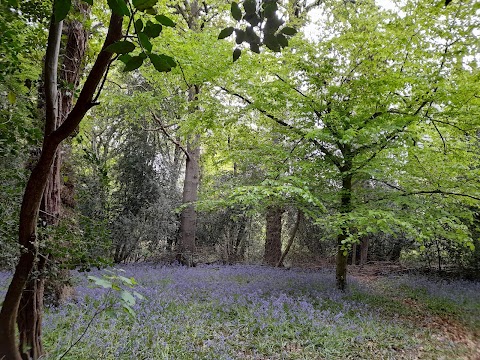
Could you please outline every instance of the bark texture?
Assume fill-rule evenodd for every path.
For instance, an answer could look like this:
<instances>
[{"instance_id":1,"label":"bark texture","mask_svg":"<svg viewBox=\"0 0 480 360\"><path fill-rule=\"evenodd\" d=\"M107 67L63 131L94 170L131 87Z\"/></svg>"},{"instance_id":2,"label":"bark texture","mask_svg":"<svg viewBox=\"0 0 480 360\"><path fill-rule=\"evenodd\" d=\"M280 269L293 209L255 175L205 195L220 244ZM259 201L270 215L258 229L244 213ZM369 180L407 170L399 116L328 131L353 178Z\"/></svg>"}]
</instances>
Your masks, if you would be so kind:
<instances>
[{"instance_id":1,"label":"bark texture","mask_svg":"<svg viewBox=\"0 0 480 360\"><path fill-rule=\"evenodd\" d=\"M368 250L370 239L368 236L366 236L361 239L360 248L360 265L362 266L366 264L367 262Z\"/></svg>"},{"instance_id":2,"label":"bark texture","mask_svg":"<svg viewBox=\"0 0 480 360\"><path fill-rule=\"evenodd\" d=\"M288 254L294 241L297 232L301 221L302 221L303 215L302 211L298 209L296 219L293 227L288 241L286 247L276 265L278 267L279 267L283 266L283 262Z\"/></svg>"},{"instance_id":3,"label":"bark texture","mask_svg":"<svg viewBox=\"0 0 480 360\"><path fill-rule=\"evenodd\" d=\"M344 249L344 240L347 239L348 230L345 226L341 231L337 238L336 274L336 284L338 289L343 291L346 289L347 281L347 263L348 255ZM342 185L341 196L340 213L345 214L350 212L352 207L352 175L349 173L352 167L350 163L347 163L342 172Z\"/></svg>"},{"instance_id":4,"label":"bark texture","mask_svg":"<svg viewBox=\"0 0 480 360\"><path fill-rule=\"evenodd\" d=\"M281 249L282 243L281 239L282 225L282 215L284 211L282 208L274 206L267 208L266 219L266 236L264 254L263 261L264 263L272 266L276 266L279 261L281 257Z\"/></svg>"},{"instance_id":5,"label":"bark texture","mask_svg":"<svg viewBox=\"0 0 480 360\"><path fill-rule=\"evenodd\" d=\"M121 39L123 18L117 15L111 14L108 32L102 50L99 54L86 80L75 105L69 113L62 125L55 130L50 116L46 116L45 136L40 157L29 178L25 189L20 212L19 241L22 251L12 279L7 291L0 313L0 359L21 360L22 356L17 346L16 323L21 296L37 258L38 242L36 228L41 201L59 144L69 136L77 127L89 109L95 105L93 98L100 82L107 69L113 53L102 51L105 47ZM53 22L49 34L47 49L53 46L59 46L56 41L52 40L59 31ZM46 66L51 67L51 71L58 71L55 67L58 63L58 49L56 53L57 60L49 58L53 52L47 51ZM57 85L46 72L46 79L52 83L49 89L56 89ZM57 109L50 110L57 115ZM46 93L46 97L55 95Z\"/></svg>"},{"instance_id":6,"label":"bark texture","mask_svg":"<svg viewBox=\"0 0 480 360\"><path fill-rule=\"evenodd\" d=\"M67 38L60 75L60 83L64 84L60 91L46 87L46 100L47 108L45 112L49 120L48 126L44 135L47 136L61 125L68 115L73 105L73 92L77 88L80 77L82 60L85 54L87 35L82 23L76 19L67 23ZM35 273L31 274L23 292L17 318L17 323L19 331L19 349L24 359L37 359L44 354L41 338L41 329L45 286L46 264L45 258L41 257L35 264ZM62 156L62 145L59 145L55 155L42 198L40 210L40 217L42 226L57 226L61 216L61 204L62 182L61 178ZM61 294L62 278L57 278L50 280L49 287L55 294ZM54 63L46 73L48 86L57 86L57 79L51 75L56 74ZM89 9L87 5L78 3L75 7L84 17ZM59 272L64 277L68 276L63 272ZM57 58L59 55L48 55ZM53 115L50 111L56 111Z\"/></svg>"},{"instance_id":7,"label":"bark texture","mask_svg":"<svg viewBox=\"0 0 480 360\"><path fill-rule=\"evenodd\" d=\"M182 212L180 219L179 240L177 246L178 252L187 258L190 266L193 265L193 255L196 250L196 241L197 213L193 204L198 200L198 188L200 180L200 153L201 151L199 142L201 137L197 134L193 140L187 142L186 155L185 175L183 191L182 202L186 206ZM183 5L179 4L175 6L178 13L182 15L190 30L197 32L201 30L199 26L200 12L199 4L197 0L190 1L184 0ZM194 103L200 91L200 86L194 84L189 86L188 93L188 100L191 104L190 109L191 113L199 109Z\"/></svg>"},{"instance_id":8,"label":"bark texture","mask_svg":"<svg viewBox=\"0 0 480 360\"><path fill-rule=\"evenodd\" d=\"M188 204L181 214L180 227L179 252L187 254L191 257L196 248L195 242L197 218L197 214L193 203L198 200L198 190L200 174L199 160L200 156L200 148L197 143L199 136L197 136L194 143L188 142L187 149L188 154L186 162L185 173L185 177L182 200L183 204Z\"/></svg>"}]
</instances>

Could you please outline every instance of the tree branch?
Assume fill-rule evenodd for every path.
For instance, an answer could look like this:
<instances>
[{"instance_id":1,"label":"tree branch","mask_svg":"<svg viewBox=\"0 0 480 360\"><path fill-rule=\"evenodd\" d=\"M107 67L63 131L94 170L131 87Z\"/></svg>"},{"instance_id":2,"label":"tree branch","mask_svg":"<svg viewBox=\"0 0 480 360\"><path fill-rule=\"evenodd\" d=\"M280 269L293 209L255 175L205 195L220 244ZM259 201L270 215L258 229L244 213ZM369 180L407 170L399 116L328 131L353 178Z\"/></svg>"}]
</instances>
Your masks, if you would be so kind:
<instances>
[{"instance_id":1,"label":"tree branch","mask_svg":"<svg viewBox=\"0 0 480 360\"><path fill-rule=\"evenodd\" d=\"M54 18L52 15L45 58L45 119L45 129L44 136L47 137L57 128L58 106L58 88L57 90L58 83L57 79L58 67L58 55L60 50L61 38L63 26L63 21L56 23Z\"/></svg>"},{"instance_id":2,"label":"tree branch","mask_svg":"<svg viewBox=\"0 0 480 360\"><path fill-rule=\"evenodd\" d=\"M265 110L260 108L256 107L253 102L244 96L240 94L233 92L222 86L219 87L230 95L237 97L248 104L253 106L261 113L274 121L278 124L291 130L298 135L305 139L305 133L301 130L293 126L271 114ZM307 139L311 142L323 153L324 153L327 159L333 163L339 170L342 166L341 162L338 158L333 155L333 152L328 149L322 144L318 141L314 139Z\"/></svg>"},{"instance_id":3,"label":"tree branch","mask_svg":"<svg viewBox=\"0 0 480 360\"><path fill-rule=\"evenodd\" d=\"M112 13L106 38L101 51L98 55L96 60L85 82L76 104L68 115L63 124L48 136L49 140L54 144L58 144L70 135L79 124L89 109L96 105L92 100L95 92L103 76L107 69L113 54L104 50L107 47L122 38L122 27L123 17Z\"/></svg>"},{"instance_id":4,"label":"tree branch","mask_svg":"<svg viewBox=\"0 0 480 360\"><path fill-rule=\"evenodd\" d=\"M158 123L160 127L159 130L161 130L164 135L184 153L188 160L190 157L189 153L181 143L176 140L170 135L161 121L153 112L151 112L153 119Z\"/></svg>"}]
</instances>

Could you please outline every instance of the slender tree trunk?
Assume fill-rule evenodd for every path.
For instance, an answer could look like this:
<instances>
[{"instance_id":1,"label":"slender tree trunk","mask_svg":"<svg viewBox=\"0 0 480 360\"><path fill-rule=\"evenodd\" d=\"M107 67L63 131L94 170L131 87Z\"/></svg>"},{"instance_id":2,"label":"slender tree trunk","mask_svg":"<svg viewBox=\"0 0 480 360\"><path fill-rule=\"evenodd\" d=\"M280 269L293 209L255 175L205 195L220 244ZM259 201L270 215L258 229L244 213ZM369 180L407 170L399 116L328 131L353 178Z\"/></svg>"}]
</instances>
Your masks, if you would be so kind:
<instances>
[{"instance_id":1,"label":"slender tree trunk","mask_svg":"<svg viewBox=\"0 0 480 360\"><path fill-rule=\"evenodd\" d=\"M181 212L180 227L180 235L178 247L179 253L177 256L186 255L188 264L193 266L193 255L196 249L195 238L196 238L197 214L193 203L198 200L198 189L200 178L200 136L196 135L193 141L188 141L186 152L187 154L185 176L183 191L182 202L188 206ZM189 29L195 32L199 32L201 30L199 26L200 10L198 0L189 1L183 0L183 9L179 3L176 6L179 12L187 23ZM200 91L200 85L189 85L188 94L188 101L194 104ZM190 108L193 113L199 108L195 105L191 105Z\"/></svg>"},{"instance_id":2,"label":"slender tree trunk","mask_svg":"<svg viewBox=\"0 0 480 360\"><path fill-rule=\"evenodd\" d=\"M16 330L17 315L22 294L37 257L38 242L36 230L38 215L42 198L58 146L65 139L75 130L89 109L94 106L93 97L102 78L106 71L112 56L110 52L101 51L97 57L75 105L62 125L57 129L53 131L55 122L52 122L51 114L57 114L56 109L47 109L45 132L41 155L28 180L24 194L20 212L19 231L19 245L23 248L0 312L0 359L13 360L23 360L17 345ZM59 46L58 36L61 32L61 22L55 25L52 20L47 47L46 66L51 67L50 71L56 72L58 63L58 51L51 49ZM111 14L108 32L102 49L111 44L121 39L123 18L117 15ZM46 74L46 81L52 81L50 89L56 89L57 85L52 78ZM51 58L52 54L57 59Z\"/></svg>"},{"instance_id":3,"label":"slender tree trunk","mask_svg":"<svg viewBox=\"0 0 480 360\"><path fill-rule=\"evenodd\" d=\"M183 192L183 204L188 204L181 214L180 228L179 251L182 253L186 253L190 256L194 253L196 248L195 243L196 230L197 214L193 203L198 200L198 191L200 172L199 162L200 154L200 148L198 145L199 136L196 136L195 143L189 142L187 148L188 156L186 162L185 178Z\"/></svg>"},{"instance_id":4,"label":"slender tree trunk","mask_svg":"<svg viewBox=\"0 0 480 360\"><path fill-rule=\"evenodd\" d=\"M272 266L276 266L281 256L281 249L282 243L281 239L282 225L282 215L284 211L281 207L274 206L267 208L266 217L266 236L264 254L263 261L264 263Z\"/></svg>"},{"instance_id":5,"label":"slender tree trunk","mask_svg":"<svg viewBox=\"0 0 480 360\"><path fill-rule=\"evenodd\" d=\"M352 246L352 258L351 263L352 265L356 265L357 259L357 243L354 243Z\"/></svg>"},{"instance_id":6,"label":"slender tree trunk","mask_svg":"<svg viewBox=\"0 0 480 360\"><path fill-rule=\"evenodd\" d=\"M56 91L46 88L50 95L45 96L47 103L54 102L58 104L50 104L46 113L53 123L49 130L54 131L63 123L71 109L73 102L73 93L79 83L81 65L85 52L87 35L82 23L77 20L72 20L68 25L68 33L62 69L60 73L60 80L64 85L57 98ZM45 286L45 278L48 264L44 256L37 261L35 275L31 275L25 287L20 304L17 322L19 333L19 348L23 358L36 359L44 354L41 339L41 328L43 309L43 301ZM60 218L61 206L61 192L62 184L60 171L62 166L62 145L59 145L47 181L40 207L40 218L43 226L57 226ZM49 284L54 298L60 293L63 286L62 278L69 276L60 272L61 276L51 280ZM88 8L86 4L76 4L76 9L86 16ZM44 73L48 75L56 74L56 66L52 63L52 69ZM57 82L55 77L49 86L56 86ZM49 112L56 110L56 114L47 114Z\"/></svg>"},{"instance_id":7,"label":"slender tree trunk","mask_svg":"<svg viewBox=\"0 0 480 360\"><path fill-rule=\"evenodd\" d=\"M368 236L366 236L362 238L360 246L360 265L362 266L366 264L367 262L368 251L369 243L370 240Z\"/></svg>"},{"instance_id":8,"label":"slender tree trunk","mask_svg":"<svg viewBox=\"0 0 480 360\"><path fill-rule=\"evenodd\" d=\"M347 238L348 229L345 226L341 231L337 238L337 246L336 269L336 280L337 288L343 291L346 289L347 271L347 252L344 248L344 242ZM340 214L346 214L351 211L352 203L352 176L350 172L352 166L349 164L342 169L342 186L341 195Z\"/></svg>"},{"instance_id":9,"label":"slender tree trunk","mask_svg":"<svg viewBox=\"0 0 480 360\"><path fill-rule=\"evenodd\" d=\"M280 258L276 266L279 267L283 266L283 262L285 258L288 254L293 243L300 224L301 220L303 217L301 210L297 210L297 214L295 222L288 241L287 245Z\"/></svg>"}]
</instances>

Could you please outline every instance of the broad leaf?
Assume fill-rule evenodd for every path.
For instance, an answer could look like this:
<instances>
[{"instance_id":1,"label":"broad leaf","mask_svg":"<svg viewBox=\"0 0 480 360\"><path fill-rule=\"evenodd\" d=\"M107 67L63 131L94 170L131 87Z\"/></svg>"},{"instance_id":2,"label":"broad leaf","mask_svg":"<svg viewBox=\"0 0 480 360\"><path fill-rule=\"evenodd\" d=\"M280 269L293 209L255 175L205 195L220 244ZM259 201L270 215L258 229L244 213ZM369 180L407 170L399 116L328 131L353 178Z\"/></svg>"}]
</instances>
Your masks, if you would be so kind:
<instances>
[{"instance_id":1,"label":"broad leaf","mask_svg":"<svg viewBox=\"0 0 480 360\"><path fill-rule=\"evenodd\" d=\"M13 92L11 90L8 94L8 99L11 105L14 105L16 102L16 98L17 100L16 94Z\"/></svg>"},{"instance_id":2,"label":"broad leaf","mask_svg":"<svg viewBox=\"0 0 480 360\"><path fill-rule=\"evenodd\" d=\"M251 14L246 14L243 19L250 23L252 27L259 25L261 21L260 17L255 13Z\"/></svg>"},{"instance_id":3,"label":"broad leaf","mask_svg":"<svg viewBox=\"0 0 480 360\"><path fill-rule=\"evenodd\" d=\"M259 54L260 52L259 44L257 43L250 43L250 49L251 51L256 53Z\"/></svg>"},{"instance_id":4,"label":"broad leaf","mask_svg":"<svg viewBox=\"0 0 480 360\"><path fill-rule=\"evenodd\" d=\"M248 42L251 43L255 43L259 44L260 42L260 37L258 36L253 28L254 27L248 26L246 29L246 37Z\"/></svg>"},{"instance_id":5,"label":"broad leaf","mask_svg":"<svg viewBox=\"0 0 480 360\"><path fill-rule=\"evenodd\" d=\"M125 72L133 71L133 70L137 69L143 64L144 58L145 57L139 56L134 56L127 62L123 70Z\"/></svg>"},{"instance_id":6,"label":"broad leaf","mask_svg":"<svg viewBox=\"0 0 480 360\"><path fill-rule=\"evenodd\" d=\"M172 68L176 66L176 64L172 57L163 54L159 55L155 54L149 54L149 57L153 65L157 71L162 72L167 72L171 71Z\"/></svg>"},{"instance_id":7,"label":"broad leaf","mask_svg":"<svg viewBox=\"0 0 480 360\"><path fill-rule=\"evenodd\" d=\"M235 29L236 37L236 42L237 44L241 44L245 39L246 37L246 32L240 29Z\"/></svg>"},{"instance_id":8,"label":"broad leaf","mask_svg":"<svg viewBox=\"0 0 480 360\"><path fill-rule=\"evenodd\" d=\"M257 4L256 0L244 0L243 5L244 8L247 15L250 15L255 13L256 12Z\"/></svg>"},{"instance_id":9,"label":"broad leaf","mask_svg":"<svg viewBox=\"0 0 480 360\"><path fill-rule=\"evenodd\" d=\"M54 14L55 22L58 23L64 19L67 15L70 9L71 5L71 0L55 0L54 5Z\"/></svg>"},{"instance_id":10,"label":"broad leaf","mask_svg":"<svg viewBox=\"0 0 480 360\"><path fill-rule=\"evenodd\" d=\"M237 48L233 51L233 62L237 61L241 55L241 49Z\"/></svg>"},{"instance_id":11,"label":"broad leaf","mask_svg":"<svg viewBox=\"0 0 480 360\"><path fill-rule=\"evenodd\" d=\"M166 16L164 15L158 15L154 17L160 24L169 27L175 27L175 22Z\"/></svg>"},{"instance_id":12,"label":"broad leaf","mask_svg":"<svg viewBox=\"0 0 480 360\"><path fill-rule=\"evenodd\" d=\"M280 52L281 50L280 44L279 43L275 35L268 33L269 34L265 34L264 40L264 44L271 50L275 52Z\"/></svg>"},{"instance_id":13,"label":"broad leaf","mask_svg":"<svg viewBox=\"0 0 480 360\"><path fill-rule=\"evenodd\" d=\"M143 29L143 21L141 19L137 19L135 22L134 27L135 27L135 31L138 33L142 31Z\"/></svg>"},{"instance_id":14,"label":"broad leaf","mask_svg":"<svg viewBox=\"0 0 480 360\"><path fill-rule=\"evenodd\" d=\"M132 4L136 9L140 11L144 11L148 9L153 8L153 6L155 6L158 1L159 0L132 0Z\"/></svg>"},{"instance_id":15,"label":"broad leaf","mask_svg":"<svg viewBox=\"0 0 480 360\"><path fill-rule=\"evenodd\" d=\"M133 295L130 292L123 290L120 295L123 301L129 305L130 306L136 305L135 304L135 299Z\"/></svg>"},{"instance_id":16,"label":"broad leaf","mask_svg":"<svg viewBox=\"0 0 480 360\"><path fill-rule=\"evenodd\" d=\"M242 12L237 2L232 2L231 7L231 14L234 19L238 21L240 21L242 18Z\"/></svg>"},{"instance_id":17,"label":"broad leaf","mask_svg":"<svg viewBox=\"0 0 480 360\"><path fill-rule=\"evenodd\" d=\"M142 46L147 52L151 52L151 51L153 47L151 43L148 38L148 36L144 33L138 33L137 35L140 42Z\"/></svg>"},{"instance_id":18,"label":"broad leaf","mask_svg":"<svg viewBox=\"0 0 480 360\"><path fill-rule=\"evenodd\" d=\"M264 15L266 18L270 18L273 17L278 9L277 3L275 2L274 2L265 3L265 4L263 8L264 10Z\"/></svg>"},{"instance_id":19,"label":"broad leaf","mask_svg":"<svg viewBox=\"0 0 480 360\"><path fill-rule=\"evenodd\" d=\"M161 24L156 24L150 21L148 21L145 27L144 32L149 38L154 38L158 37L161 32L163 27L162 26Z\"/></svg>"},{"instance_id":20,"label":"broad leaf","mask_svg":"<svg viewBox=\"0 0 480 360\"><path fill-rule=\"evenodd\" d=\"M123 54L128 53L134 50L135 48L135 44L127 40L121 40L123 41L118 41L108 46L105 50L106 51L119 54Z\"/></svg>"},{"instance_id":21,"label":"broad leaf","mask_svg":"<svg viewBox=\"0 0 480 360\"><path fill-rule=\"evenodd\" d=\"M89 280L94 282L95 284L100 286L104 288L112 288L112 283L109 281L105 279L94 276L88 276L88 278Z\"/></svg>"},{"instance_id":22,"label":"broad leaf","mask_svg":"<svg viewBox=\"0 0 480 360\"><path fill-rule=\"evenodd\" d=\"M123 0L107 0L108 5L114 13L120 16L130 16L130 12L126 4Z\"/></svg>"},{"instance_id":23,"label":"broad leaf","mask_svg":"<svg viewBox=\"0 0 480 360\"><path fill-rule=\"evenodd\" d=\"M283 48L288 46L288 40L283 34L279 33L276 36L278 42L281 47Z\"/></svg>"},{"instance_id":24,"label":"broad leaf","mask_svg":"<svg viewBox=\"0 0 480 360\"><path fill-rule=\"evenodd\" d=\"M265 25L264 29L264 33L271 33L271 34L275 33L284 22L281 18L280 20L275 14L275 16L268 18Z\"/></svg>"},{"instance_id":25,"label":"broad leaf","mask_svg":"<svg viewBox=\"0 0 480 360\"><path fill-rule=\"evenodd\" d=\"M291 27L285 27L281 30L281 34L282 33L286 35L292 36L296 34L297 32L297 30Z\"/></svg>"},{"instance_id":26,"label":"broad leaf","mask_svg":"<svg viewBox=\"0 0 480 360\"><path fill-rule=\"evenodd\" d=\"M123 54L119 56L118 59L119 60L125 64L129 62L132 57L130 54Z\"/></svg>"},{"instance_id":27,"label":"broad leaf","mask_svg":"<svg viewBox=\"0 0 480 360\"><path fill-rule=\"evenodd\" d=\"M218 39L223 39L229 36L234 32L234 28L232 27L229 27L222 29L219 35L218 34Z\"/></svg>"}]
</instances>

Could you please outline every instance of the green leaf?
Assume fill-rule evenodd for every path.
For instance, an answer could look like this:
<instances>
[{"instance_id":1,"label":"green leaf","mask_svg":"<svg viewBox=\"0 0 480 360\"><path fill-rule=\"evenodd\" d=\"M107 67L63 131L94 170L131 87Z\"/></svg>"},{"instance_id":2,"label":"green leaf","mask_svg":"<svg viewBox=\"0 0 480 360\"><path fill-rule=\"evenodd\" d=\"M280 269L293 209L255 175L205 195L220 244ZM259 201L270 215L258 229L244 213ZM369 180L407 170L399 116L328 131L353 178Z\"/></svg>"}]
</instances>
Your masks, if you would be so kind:
<instances>
[{"instance_id":1,"label":"green leaf","mask_svg":"<svg viewBox=\"0 0 480 360\"><path fill-rule=\"evenodd\" d=\"M246 37L246 32L240 29L235 29L236 37L236 42L237 44L241 44L245 39Z\"/></svg>"},{"instance_id":2,"label":"green leaf","mask_svg":"<svg viewBox=\"0 0 480 360\"><path fill-rule=\"evenodd\" d=\"M255 43L250 43L250 49L251 51L256 53L259 54L260 52L259 44Z\"/></svg>"},{"instance_id":3,"label":"green leaf","mask_svg":"<svg viewBox=\"0 0 480 360\"><path fill-rule=\"evenodd\" d=\"M155 6L158 1L159 0L133 0L132 3L132 4L136 9L140 11L144 11L148 9L153 8L153 6Z\"/></svg>"},{"instance_id":4,"label":"green leaf","mask_svg":"<svg viewBox=\"0 0 480 360\"><path fill-rule=\"evenodd\" d=\"M83 0L84 2L92 6L93 6L93 0Z\"/></svg>"},{"instance_id":5,"label":"green leaf","mask_svg":"<svg viewBox=\"0 0 480 360\"><path fill-rule=\"evenodd\" d=\"M133 293L138 299L143 300L144 298L145 297L141 294L135 291Z\"/></svg>"},{"instance_id":6,"label":"green leaf","mask_svg":"<svg viewBox=\"0 0 480 360\"><path fill-rule=\"evenodd\" d=\"M268 2L270 3L265 3L264 8L264 15L266 18L270 18L276 15L277 14L275 14L278 9L277 3L275 2Z\"/></svg>"},{"instance_id":7,"label":"green leaf","mask_svg":"<svg viewBox=\"0 0 480 360\"><path fill-rule=\"evenodd\" d=\"M137 35L141 45L147 52L151 52L151 51L153 47L151 43L148 38L148 36L144 33L138 33Z\"/></svg>"},{"instance_id":8,"label":"green leaf","mask_svg":"<svg viewBox=\"0 0 480 360\"><path fill-rule=\"evenodd\" d=\"M175 27L175 22L166 16L164 15L158 15L154 17L160 24L169 27Z\"/></svg>"},{"instance_id":9,"label":"green leaf","mask_svg":"<svg viewBox=\"0 0 480 360\"><path fill-rule=\"evenodd\" d=\"M218 34L218 39L223 39L229 36L234 32L234 28L232 27L229 27L222 29L219 35Z\"/></svg>"},{"instance_id":10,"label":"green leaf","mask_svg":"<svg viewBox=\"0 0 480 360\"><path fill-rule=\"evenodd\" d=\"M128 53L134 50L135 48L135 44L127 40L122 40L114 43L108 46L105 50L106 51L119 54L123 54Z\"/></svg>"},{"instance_id":11,"label":"green leaf","mask_svg":"<svg viewBox=\"0 0 480 360\"><path fill-rule=\"evenodd\" d=\"M149 54L149 57L156 70L160 72L167 72L171 71L172 68L176 66L176 64L173 58L169 56L163 54L159 55L155 54Z\"/></svg>"},{"instance_id":12,"label":"green leaf","mask_svg":"<svg viewBox=\"0 0 480 360\"><path fill-rule=\"evenodd\" d=\"M16 94L14 92L10 91L8 94L8 99L11 105L14 105L16 102Z\"/></svg>"},{"instance_id":13,"label":"green leaf","mask_svg":"<svg viewBox=\"0 0 480 360\"><path fill-rule=\"evenodd\" d=\"M297 32L297 30L291 27L284 27L283 29L282 27L281 33L282 33L286 35L292 36L296 34Z\"/></svg>"},{"instance_id":14,"label":"green leaf","mask_svg":"<svg viewBox=\"0 0 480 360\"><path fill-rule=\"evenodd\" d=\"M163 27L162 26L161 24L156 24L150 21L148 21L146 27L145 25L144 33L150 38L154 38L158 37L161 32Z\"/></svg>"},{"instance_id":15,"label":"green leaf","mask_svg":"<svg viewBox=\"0 0 480 360\"><path fill-rule=\"evenodd\" d=\"M105 288L112 288L112 283L109 281L105 279L96 277L97 276L89 276L87 277L91 282L92 280L95 284Z\"/></svg>"},{"instance_id":16,"label":"green leaf","mask_svg":"<svg viewBox=\"0 0 480 360\"><path fill-rule=\"evenodd\" d=\"M130 12L126 4L123 0L107 0L108 5L115 14L121 16L130 16Z\"/></svg>"},{"instance_id":17,"label":"green leaf","mask_svg":"<svg viewBox=\"0 0 480 360\"><path fill-rule=\"evenodd\" d=\"M237 48L233 51L233 62L237 61L241 55L241 49Z\"/></svg>"},{"instance_id":18,"label":"green leaf","mask_svg":"<svg viewBox=\"0 0 480 360\"><path fill-rule=\"evenodd\" d=\"M288 46L288 40L283 34L279 33L276 36L278 42L281 47L283 48Z\"/></svg>"},{"instance_id":19,"label":"green leaf","mask_svg":"<svg viewBox=\"0 0 480 360\"><path fill-rule=\"evenodd\" d=\"M122 289L118 285L113 283L112 285L112 289L116 291L121 291Z\"/></svg>"},{"instance_id":20,"label":"green leaf","mask_svg":"<svg viewBox=\"0 0 480 360\"><path fill-rule=\"evenodd\" d=\"M130 292L123 290L120 295L123 301L130 306L136 305L135 304L135 299L133 295Z\"/></svg>"},{"instance_id":21,"label":"green leaf","mask_svg":"<svg viewBox=\"0 0 480 360\"><path fill-rule=\"evenodd\" d=\"M232 2L231 7L231 14L234 19L238 21L240 21L242 18L242 12L237 2Z\"/></svg>"},{"instance_id":22,"label":"green leaf","mask_svg":"<svg viewBox=\"0 0 480 360\"><path fill-rule=\"evenodd\" d=\"M126 284L131 285L133 285L134 278L128 278L123 276L120 276L119 274L118 278L123 282ZM133 279L133 281L131 280Z\"/></svg>"},{"instance_id":23,"label":"green leaf","mask_svg":"<svg viewBox=\"0 0 480 360\"><path fill-rule=\"evenodd\" d=\"M133 70L137 69L143 64L144 58L145 57L139 56L134 56L127 62L123 70L125 72L133 71Z\"/></svg>"},{"instance_id":24,"label":"green leaf","mask_svg":"<svg viewBox=\"0 0 480 360\"><path fill-rule=\"evenodd\" d=\"M119 56L118 59L119 60L125 64L129 62L132 57L130 54L123 54Z\"/></svg>"},{"instance_id":25,"label":"green leaf","mask_svg":"<svg viewBox=\"0 0 480 360\"><path fill-rule=\"evenodd\" d=\"M250 15L255 13L256 11L257 4L256 0L244 0L243 5L245 11L247 15Z\"/></svg>"},{"instance_id":26,"label":"green leaf","mask_svg":"<svg viewBox=\"0 0 480 360\"><path fill-rule=\"evenodd\" d=\"M135 31L138 33L142 31L143 29L143 21L141 19L137 19L135 22L134 27L135 27Z\"/></svg>"},{"instance_id":27,"label":"green leaf","mask_svg":"<svg viewBox=\"0 0 480 360\"><path fill-rule=\"evenodd\" d=\"M264 44L271 50L275 52L279 52L281 51L280 44L279 44L277 39L274 34L268 33L269 34L265 34L264 40Z\"/></svg>"},{"instance_id":28,"label":"green leaf","mask_svg":"<svg viewBox=\"0 0 480 360\"><path fill-rule=\"evenodd\" d=\"M58 23L64 19L67 15L70 9L71 5L71 0L55 0L54 3L54 14L55 22Z\"/></svg>"},{"instance_id":29,"label":"green leaf","mask_svg":"<svg viewBox=\"0 0 480 360\"><path fill-rule=\"evenodd\" d=\"M261 21L260 17L255 13L251 14L247 14L244 16L244 20L245 20L251 24L251 26L257 26Z\"/></svg>"},{"instance_id":30,"label":"green leaf","mask_svg":"<svg viewBox=\"0 0 480 360\"><path fill-rule=\"evenodd\" d=\"M128 305L124 304L123 307L124 311L128 313L131 317L135 317L136 314L134 310Z\"/></svg>"}]
</instances>

